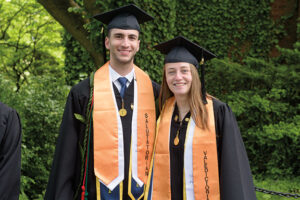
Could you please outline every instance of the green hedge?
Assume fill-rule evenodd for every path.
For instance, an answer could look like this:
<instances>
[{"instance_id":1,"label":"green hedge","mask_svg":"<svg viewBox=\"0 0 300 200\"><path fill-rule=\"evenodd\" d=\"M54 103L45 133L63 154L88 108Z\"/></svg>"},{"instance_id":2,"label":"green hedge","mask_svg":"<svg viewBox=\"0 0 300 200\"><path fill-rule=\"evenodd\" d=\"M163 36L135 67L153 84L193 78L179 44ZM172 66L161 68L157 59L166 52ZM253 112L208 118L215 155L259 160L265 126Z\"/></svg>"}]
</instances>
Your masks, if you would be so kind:
<instances>
[{"instance_id":1,"label":"green hedge","mask_svg":"<svg viewBox=\"0 0 300 200\"><path fill-rule=\"evenodd\" d=\"M296 177L297 178L276 179L272 177L267 177L263 179L255 179L254 182L255 185L260 188L264 188L268 190L277 192L293 194L300 194L300 179ZM260 192L256 192L257 199L260 200L282 200L293 199L295 198L290 198L284 197L277 195L273 195Z\"/></svg>"},{"instance_id":2,"label":"green hedge","mask_svg":"<svg viewBox=\"0 0 300 200\"><path fill-rule=\"evenodd\" d=\"M155 18L154 20L142 25L141 42L141 47L135 61L140 67L147 71L153 80L160 82L161 78L162 56L152 48L156 44L170 39L178 35L182 35L198 43L205 48L215 53L220 58L225 58L229 56L232 60L240 62L248 56L267 59L272 48L284 34L284 25L285 17L275 23L270 17L270 8L271 0L255 1L242 0L228 1L221 0L205 1L201 1L187 0L183 1L165 0L157 1L153 0L117 1L105 1L97 0L96 3L103 12L121 6L133 3L142 8ZM92 67L92 62L88 55L72 37L67 34L64 40L66 48L66 67L68 84L73 84L80 79L87 77L91 70L95 69L100 66ZM90 39L99 45L99 51L102 52L100 31L102 26L100 22L94 20L85 27L92 33ZM80 4L83 2L76 0Z\"/></svg>"}]
</instances>

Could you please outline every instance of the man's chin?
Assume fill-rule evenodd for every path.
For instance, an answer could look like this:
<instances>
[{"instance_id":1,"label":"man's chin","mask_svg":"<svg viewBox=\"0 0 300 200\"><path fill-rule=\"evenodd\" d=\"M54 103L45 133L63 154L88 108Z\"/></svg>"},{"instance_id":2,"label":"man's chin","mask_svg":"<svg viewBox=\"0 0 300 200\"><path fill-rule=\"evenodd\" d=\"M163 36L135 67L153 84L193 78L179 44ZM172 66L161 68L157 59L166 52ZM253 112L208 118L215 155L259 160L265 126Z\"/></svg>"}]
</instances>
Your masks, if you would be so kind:
<instances>
[{"instance_id":1,"label":"man's chin","mask_svg":"<svg viewBox=\"0 0 300 200\"><path fill-rule=\"evenodd\" d=\"M133 62L133 58L121 58L117 60L119 61L117 62L124 64L128 64Z\"/></svg>"}]
</instances>

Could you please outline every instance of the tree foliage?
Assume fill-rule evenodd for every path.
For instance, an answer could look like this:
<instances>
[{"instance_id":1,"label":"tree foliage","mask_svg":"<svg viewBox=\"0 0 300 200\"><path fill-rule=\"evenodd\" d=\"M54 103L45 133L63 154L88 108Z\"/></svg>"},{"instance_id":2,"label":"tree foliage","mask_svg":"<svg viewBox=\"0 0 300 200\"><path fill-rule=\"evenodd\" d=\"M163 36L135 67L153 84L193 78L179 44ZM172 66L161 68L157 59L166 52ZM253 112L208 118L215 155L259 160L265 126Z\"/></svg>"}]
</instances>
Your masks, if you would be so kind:
<instances>
[{"instance_id":1,"label":"tree foliage","mask_svg":"<svg viewBox=\"0 0 300 200\"><path fill-rule=\"evenodd\" d=\"M0 0L0 101L4 102L17 110L21 117L22 129L22 163L21 194L20 199L33 199L42 198L47 182L52 160L53 152L64 103L67 92L64 79L63 64L64 58L63 51L64 47L61 44L61 35L62 27L46 12L44 8L33 0L22 1L20 0Z\"/></svg>"},{"instance_id":2,"label":"tree foliage","mask_svg":"<svg viewBox=\"0 0 300 200\"><path fill-rule=\"evenodd\" d=\"M90 32L84 27L91 22L90 17L100 12L100 9L96 6L95 1L97 0L82 0L78 1L70 0L37 0L63 27L81 44L90 55L96 66L103 63L103 59L101 55L97 50L97 46L90 37Z\"/></svg>"},{"instance_id":3,"label":"tree foliage","mask_svg":"<svg viewBox=\"0 0 300 200\"><path fill-rule=\"evenodd\" d=\"M24 83L28 83L31 75L41 75L47 73L61 73L63 57L62 52L63 47L60 44L60 32L63 28L57 25L56 21L52 19L46 11L38 4L33 0L22 1L18 0L13 0L9 1L1 0L0 5L0 71L7 77L15 82L18 91Z\"/></svg>"}]
</instances>

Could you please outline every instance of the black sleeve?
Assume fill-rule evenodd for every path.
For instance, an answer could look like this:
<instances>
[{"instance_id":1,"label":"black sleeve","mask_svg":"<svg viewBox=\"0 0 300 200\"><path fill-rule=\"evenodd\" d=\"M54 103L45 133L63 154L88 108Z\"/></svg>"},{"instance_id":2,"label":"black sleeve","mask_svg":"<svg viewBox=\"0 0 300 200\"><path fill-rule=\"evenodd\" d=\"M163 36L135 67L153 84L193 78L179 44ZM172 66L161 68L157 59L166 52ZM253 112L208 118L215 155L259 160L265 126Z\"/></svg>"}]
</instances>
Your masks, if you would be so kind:
<instances>
[{"instance_id":1,"label":"black sleeve","mask_svg":"<svg viewBox=\"0 0 300 200\"><path fill-rule=\"evenodd\" d=\"M160 90L160 85L157 83L153 81L152 82L153 90L155 98L155 100L157 100L159 96Z\"/></svg>"},{"instance_id":2,"label":"black sleeve","mask_svg":"<svg viewBox=\"0 0 300 200\"><path fill-rule=\"evenodd\" d=\"M21 126L19 117L16 111L0 103L0 164L0 200L15 200L19 199L20 185L21 158Z\"/></svg>"},{"instance_id":3,"label":"black sleeve","mask_svg":"<svg viewBox=\"0 0 300 200\"><path fill-rule=\"evenodd\" d=\"M157 120L160 114L159 107L159 101L158 96L159 98L160 88L161 86L157 83L153 81L152 82L153 89L155 100L156 116L156 118Z\"/></svg>"},{"instance_id":4,"label":"black sleeve","mask_svg":"<svg viewBox=\"0 0 300 200\"><path fill-rule=\"evenodd\" d=\"M219 166L220 186L221 200L254 200L256 199L250 166L247 155L236 119L232 111L228 105L219 101L214 100L214 111L215 115L216 131L218 139L218 152Z\"/></svg>"},{"instance_id":5,"label":"black sleeve","mask_svg":"<svg viewBox=\"0 0 300 200\"><path fill-rule=\"evenodd\" d=\"M46 191L45 198L47 200L72 200L77 186L75 180L78 175L77 173L80 161L80 155L78 149L78 147L82 123L77 119L75 118L74 113L81 114L79 115L85 116L85 112L89 94L89 90L86 85L87 81L86 80L83 88L81 84L76 86L72 88L71 92L69 93L65 108L57 142L51 171ZM83 94L84 91L87 94Z\"/></svg>"}]
</instances>

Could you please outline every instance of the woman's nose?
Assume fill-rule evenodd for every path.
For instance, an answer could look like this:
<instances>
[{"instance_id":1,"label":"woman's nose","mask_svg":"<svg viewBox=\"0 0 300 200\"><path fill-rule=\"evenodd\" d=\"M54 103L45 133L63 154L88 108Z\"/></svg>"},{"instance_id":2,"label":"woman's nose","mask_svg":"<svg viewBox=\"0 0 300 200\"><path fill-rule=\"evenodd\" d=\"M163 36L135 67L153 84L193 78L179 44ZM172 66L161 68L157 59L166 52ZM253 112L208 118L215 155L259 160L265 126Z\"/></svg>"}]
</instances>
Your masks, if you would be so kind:
<instances>
[{"instance_id":1,"label":"woman's nose","mask_svg":"<svg viewBox=\"0 0 300 200\"><path fill-rule=\"evenodd\" d=\"M182 78L182 75L180 71L177 71L175 77L176 81L177 80Z\"/></svg>"}]
</instances>

